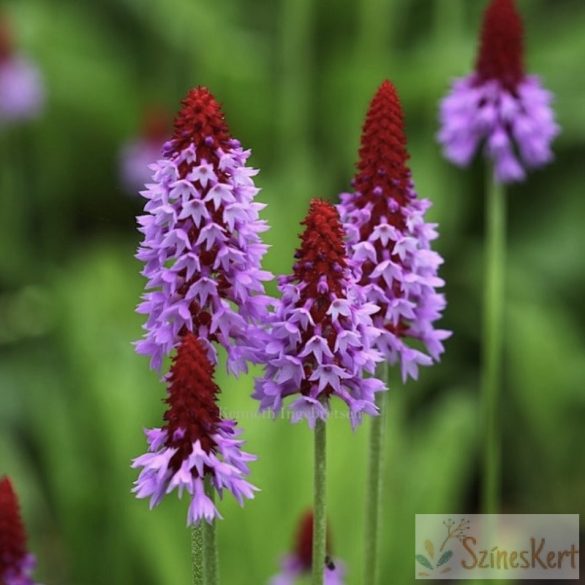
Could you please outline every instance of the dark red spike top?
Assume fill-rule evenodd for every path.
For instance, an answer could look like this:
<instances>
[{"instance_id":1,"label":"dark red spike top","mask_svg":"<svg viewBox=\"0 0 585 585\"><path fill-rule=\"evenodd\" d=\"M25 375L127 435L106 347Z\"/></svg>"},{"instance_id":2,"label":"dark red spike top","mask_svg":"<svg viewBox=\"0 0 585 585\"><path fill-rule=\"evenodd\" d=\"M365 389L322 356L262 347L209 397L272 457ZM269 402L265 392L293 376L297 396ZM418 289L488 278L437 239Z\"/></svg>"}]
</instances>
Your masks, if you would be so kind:
<instances>
[{"instance_id":1,"label":"dark red spike top","mask_svg":"<svg viewBox=\"0 0 585 585\"><path fill-rule=\"evenodd\" d=\"M339 215L336 209L331 203L318 199L313 199L306 217L301 224L306 226L301 238L301 245L295 255L297 261L294 266L294 280L307 285L302 291L299 305L303 305L307 299L315 299L327 304L326 311L329 306L332 293L339 297L344 297L344 272L347 266L346 248L344 242L344 234ZM325 277L328 287L328 293L319 293L319 282Z\"/></svg>"},{"instance_id":2,"label":"dark red spike top","mask_svg":"<svg viewBox=\"0 0 585 585\"><path fill-rule=\"evenodd\" d=\"M183 336L173 360L168 378L168 396L166 400L168 407L164 417L166 424L164 428L168 433L167 446L179 449L171 461L171 466L178 468L184 459L189 456L192 450L192 444L199 440L203 450L209 453L213 451L216 445L212 437L220 420L220 411L217 401L220 390L213 380L214 368L203 346L193 333L187 332Z\"/></svg>"},{"instance_id":3,"label":"dark red spike top","mask_svg":"<svg viewBox=\"0 0 585 585\"><path fill-rule=\"evenodd\" d=\"M300 562L305 571L309 572L312 567L313 530L314 515L312 510L308 510L303 516L299 524L296 541L295 555ZM330 555L330 535L328 530L327 534L326 547L327 555Z\"/></svg>"},{"instance_id":4,"label":"dark red spike top","mask_svg":"<svg viewBox=\"0 0 585 585\"><path fill-rule=\"evenodd\" d=\"M363 128L356 175L353 184L356 193L353 202L359 209L371 203L373 207L370 221L364 227L362 242L368 238L372 229L380 223L380 217L385 216L387 222L399 228L403 228L404 219L400 209L408 202L410 190L410 171L407 165L409 155L407 151L402 109L396 89L390 81L386 80L382 83L371 101Z\"/></svg>"},{"instance_id":5,"label":"dark red spike top","mask_svg":"<svg viewBox=\"0 0 585 585\"><path fill-rule=\"evenodd\" d=\"M231 136L220 105L210 91L202 85L191 90L182 102L182 106L174 122L174 144L171 152L178 152L192 144L196 147L199 158L205 158L209 161L214 155L217 148L226 148L229 144Z\"/></svg>"},{"instance_id":6,"label":"dark red spike top","mask_svg":"<svg viewBox=\"0 0 585 585\"><path fill-rule=\"evenodd\" d=\"M4 14L0 13L0 62L1 62L7 59L12 55L13 49L13 41L11 28L8 19Z\"/></svg>"},{"instance_id":7,"label":"dark red spike top","mask_svg":"<svg viewBox=\"0 0 585 585\"><path fill-rule=\"evenodd\" d=\"M476 64L476 72L480 81L499 80L504 86L513 91L524 76L523 57L523 27L521 17L516 8L514 0L492 0L485 12L482 28L480 48Z\"/></svg>"},{"instance_id":8,"label":"dark red spike top","mask_svg":"<svg viewBox=\"0 0 585 585\"><path fill-rule=\"evenodd\" d=\"M20 513L19 506L17 497L13 489L11 481L7 476L0 480L0 578L9 569L14 567L27 555L26 542L26 536Z\"/></svg>"}]
</instances>

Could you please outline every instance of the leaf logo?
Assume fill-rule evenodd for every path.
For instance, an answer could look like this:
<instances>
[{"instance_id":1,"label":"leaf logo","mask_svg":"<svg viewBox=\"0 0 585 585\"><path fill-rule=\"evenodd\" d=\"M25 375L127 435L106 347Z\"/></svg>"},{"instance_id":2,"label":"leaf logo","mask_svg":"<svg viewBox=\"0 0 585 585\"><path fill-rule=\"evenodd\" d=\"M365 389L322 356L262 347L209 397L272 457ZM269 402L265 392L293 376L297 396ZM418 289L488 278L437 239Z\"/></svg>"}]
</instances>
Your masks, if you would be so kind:
<instances>
[{"instance_id":1,"label":"leaf logo","mask_svg":"<svg viewBox=\"0 0 585 585\"><path fill-rule=\"evenodd\" d=\"M453 555L453 551L451 550L447 550L442 554L437 563L437 567L439 567L443 565L449 561Z\"/></svg>"},{"instance_id":2,"label":"leaf logo","mask_svg":"<svg viewBox=\"0 0 585 585\"><path fill-rule=\"evenodd\" d=\"M450 518L443 523L446 529L446 536L442 542L438 550L439 557L435 564L435 547L432 541L428 539L424 541L424 549L428 556L419 553L415 556L416 562L432 573L419 571L419 576L429 576L434 572L439 569L441 574L449 572L452 568L447 565L453 556L453 550L449 549L445 550L447 543L453 540L462 542L466 534L470 527L470 522L464 518L457 523Z\"/></svg>"}]
</instances>

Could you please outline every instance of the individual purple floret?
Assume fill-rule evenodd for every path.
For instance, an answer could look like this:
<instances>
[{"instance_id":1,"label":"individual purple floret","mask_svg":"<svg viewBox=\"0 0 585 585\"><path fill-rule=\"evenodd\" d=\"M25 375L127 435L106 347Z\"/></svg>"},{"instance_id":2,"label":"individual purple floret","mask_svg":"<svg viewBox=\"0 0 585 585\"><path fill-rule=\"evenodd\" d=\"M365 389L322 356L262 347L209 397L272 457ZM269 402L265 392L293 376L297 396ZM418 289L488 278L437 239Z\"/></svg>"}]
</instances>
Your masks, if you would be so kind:
<instances>
[{"instance_id":1,"label":"individual purple floret","mask_svg":"<svg viewBox=\"0 0 585 585\"><path fill-rule=\"evenodd\" d=\"M378 331L372 324L371 315L379 310L376 306L364 302L348 268L342 229L337 211L331 204L313 199L308 215L302 223L306 226L296 258L293 275L279 278L279 289L282 294L269 328L269 339L265 348L265 373L256 382L254 397L260 400L260 409L280 413L285 398L293 395L298 396L290 406L293 423L305 418L310 427L314 427L317 419L327 420L330 409L329 402L332 397L337 397L347 404L352 427L359 424L364 414L376 415L375 394L385 389L384 384L376 378L363 376L366 372L373 373L382 356L373 347Z\"/></svg>"},{"instance_id":2,"label":"individual purple floret","mask_svg":"<svg viewBox=\"0 0 585 585\"><path fill-rule=\"evenodd\" d=\"M40 114L45 101L44 88L38 68L29 60L15 51L13 45L10 26L6 18L0 15L0 123L32 119Z\"/></svg>"},{"instance_id":3,"label":"individual purple floret","mask_svg":"<svg viewBox=\"0 0 585 585\"><path fill-rule=\"evenodd\" d=\"M512 0L493 0L486 12L484 19L481 45L475 72L467 77L455 80L451 92L441 103L439 140L442 145L445 156L456 165L467 166L481 147L494 164L496 177L502 184L524 180L527 170L543 166L552 160L551 142L559 132L551 106L552 94L543 88L538 77L525 75L522 60L522 22Z\"/></svg>"},{"instance_id":4,"label":"individual purple floret","mask_svg":"<svg viewBox=\"0 0 585 585\"><path fill-rule=\"evenodd\" d=\"M152 368L158 369L186 331L193 331L197 336L222 345L228 352L228 370L236 374L245 370L247 360L257 361L262 347L261 336L256 324L266 319L269 299L264 293L263 281L270 280L273 275L261 269L261 260L267 249L258 235L267 229L265 222L259 219L259 212L265 205L253 201L258 191L252 179L257 171L245 165L251 152L242 149L239 142L231 138L219 105L207 89L199 87L189 93L175 122L174 136L164 147L164 157L153 165L153 180L141 194L147 199L145 214L138 219L144 238L136 257L146 264L142 272L148 279L147 290L137 311L148 315L145 338L136 344L138 353L150 356Z\"/></svg>"},{"instance_id":5,"label":"individual purple floret","mask_svg":"<svg viewBox=\"0 0 585 585\"><path fill-rule=\"evenodd\" d=\"M376 346L390 364L400 363L403 380L417 378L419 366L428 366L439 359L444 350L443 341L452 334L448 331L436 328L434 324L441 316L446 305L445 296L436 290L445 284L438 276L438 268L443 262L441 256L431 248L431 243L437 236L437 224L425 222L425 214L431 204L427 199L418 199L407 164L408 156L402 110L396 90L388 80L381 84L370 105L363 128L357 173L353 182L354 192L340 195L339 211L348 237L351 265L367 300L381 309L373 315L373 323L381 332L376 341Z\"/></svg>"},{"instance_id":6,"label":"individual purple floret","mask_svg":"<svg viewBox=\"0 0 585 585\"><path fill-rule=\"evenodd\" d=\"M222 420L217 400L219 389L213 380L214 368L208 357L209 344L203 344L191 333L186 333L182 339L168 377L168 396L166 400L168 407L164 417L166 424L163 428L149 429L146 433L149 451L133 461L133 468L142 468L134 489L137 498L150 498L150 508L158 505L165 495L176 489L180 498L185 490L191 499L187 519L189 525L205 520L210 523L216 518L221 517L214 503L205 490L205 479L212 489L221 496L227 489L241 505L245 499L252 499L257 489L245 479L249 472L248 463L257 458L241 450L242 441L238 439L239 433L233 420Z\"/></svg>"}]
</instances>

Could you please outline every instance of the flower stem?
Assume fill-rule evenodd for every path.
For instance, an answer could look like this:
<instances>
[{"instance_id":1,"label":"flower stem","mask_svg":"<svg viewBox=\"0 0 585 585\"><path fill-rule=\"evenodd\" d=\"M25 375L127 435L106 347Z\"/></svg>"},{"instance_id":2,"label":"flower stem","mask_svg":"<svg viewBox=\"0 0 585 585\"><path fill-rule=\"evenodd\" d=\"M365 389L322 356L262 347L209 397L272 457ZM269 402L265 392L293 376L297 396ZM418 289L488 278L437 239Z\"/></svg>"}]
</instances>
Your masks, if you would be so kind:
<instances>
[{"instance_id":1,"label":"flower stem","mask_svg":"<svg viewBox=\"0 0 585 585\"><path fill-rule=\"evenodd\" d=\"M488 174L488 181L486 191L486 237L485 282L482 364L482 410L484 439L483 444L483 480L482 509L483 513L492 514L498 512L500 483L501 450L499 399L502 368L503 340L502 336L504 289L505 244L506 219L505 189L490 170Z\"/></svg>"},{"instance_id":2,"label":"flower stem","mask_svg":"<svg viewBox=\"0 0 585 585\"><path fill-rule=\"evenodd\" d=\"M326 553L326 440L326 422L318 418L315 428L314 459L314 514L313 537L312 566L312 585L323 585L324 566Z\"/></svg>"},{"instance_id":3,"label":"flower stem","mask_svg":"<svg viewBox=\"0 0 585 585\"><path fill-rule=\"evenodd\" d=\"M379 409L379 415L372 418L370 422L369 459L366 492L366 500L364 574L364 583L371 585L376 585L378 577L379 527L379 520L381 512L382 480L383 437L384 432L386 392L378 394L376 401ZM381 371L381 377L384 382L388 381L389 367L385 362Z\"/></svg>"},{"instance_id":4,"label":"flower stem","mask_svg":"<svg viewBox=\"0 0 585 585\"><path fill-rule=\"evenodd\" d=\"M201 522L200 522L192 527L191 536L192 569L192 581L193 585L204 585L203 550L203 530Z\"/></svg>"},{"instance_id":5,"label":"flower stem","mask_svg":"<svg viewBox=\"0 0 585 585\"><path fill-rule=\"evenodd\" d=\"M204 556L205 560L204 564L205 570L205 585L219 585L219 567L215 525L215 520L210 523L204 523L203 531ZM206 491L209 498L214 502L215 496L215 492L211 485L209 478L206 478Z\"/></svg>"}]
</instances>

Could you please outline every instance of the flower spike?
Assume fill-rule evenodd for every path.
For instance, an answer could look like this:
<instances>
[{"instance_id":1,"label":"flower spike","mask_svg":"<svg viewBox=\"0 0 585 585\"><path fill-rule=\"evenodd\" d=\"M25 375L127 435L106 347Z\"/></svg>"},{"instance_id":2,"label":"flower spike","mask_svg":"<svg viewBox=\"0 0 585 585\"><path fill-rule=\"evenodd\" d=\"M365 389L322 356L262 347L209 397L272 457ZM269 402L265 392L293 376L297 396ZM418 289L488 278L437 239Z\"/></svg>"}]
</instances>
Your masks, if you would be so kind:
<instances>
[{"instance_id":1,"label":"flower spike","mask_svg":"<svg viewBox=\"0 0 585 585\"><path fill-rule=\"evenodd\" d=\"M327 420L331 396L336 396L346 403L349 408L352 427L360 423L363 414L376 415L375 393L386 389L384 384L375 378L363 378L365 372L373 373L382 356L372 347L378 332L372 325L371 315L379 309L372 304L365 303L349 269L339 216L333 205L315 198L304 221L305 230L301 237L301 245L295 255L293 275L279 278L279 289L282 295L269 328L269 340L265 349L265 374L256 383L255 397L261 401L260 410L270 409L276 414L281 411L283 400L289 396L300 395L290 406L293 423L305 418L313 428L317 419Z\"/></svg>"},{"instance_id":2,"label":"flower spike","mask_svg":"<svg viewBox=\"0 0 585 585\"><path fill-rule=\"evenodd\" d=\"M170 354L186 331L224 346L228 354L228 369L233 373L245 372L247 360L256 361L261 345L257 324L266 318L269 299L264 293L263 281L270 280L273 275L261 269L261 260L267 249L258 235L268 228L258 215L264 205L253 201L258 192L252 178L257 172L245 164L251 152L243 150L239 142L231 137L219 104L206 88L198 87L188 94L176 119L174 137L163 146L163 158L153 165L153 181L142 193L146 200L145 215L139 217L140 231L145 235L136 257L145 263L143 273L148 279L147 290L137 311L148 315L145 338L137 343L137 352L150 356L152 368L160 368L164 357Z\"/></svg>"},{"instance_id":3,"label":"flower spike","mask_svg":"<svg viewBox=\"0 0 585 585\"><path fill-rule=\"evenodd\" d=\"M36 65L18 52L14 45L13 31L7 16L0 12L0 124L27 120L35 118L41 113L45 99L45 92L39 71Z\"/></svg>"},{"instance_id":4,"label":"flower spike","mask_svg":"<svg viewBox=\"0 0 585 585\"><path fill-rule=\"evenodd\" d=\"M313 536L313 512L309 511L300 519L294 551L282 559L280 573L272 578L269 585L293 585L305 576L310 575L312 570ZM343 585L345 576L345 568L342 562L337 559L332 559L330 555L330 539L328 534L327 541L327 557L323 576L325 585Z\"/></svg>"},{"instance_id":5,"label":"flower spike","mask_svg":"<svg viewBox=\"0 0 585 585\"><path fill-rule=\"evenodd\" d=\"M36 585L31 576L36 564L36 558L27 552L25 529L21 518L18 500L9 477L5 477L0 480L0 584L5 585Z\"/></svg>"},{"instance_id":6,"label":"flower spike","mask_svg":"<svg viewBox=\"0 0 585 585\"><path fill-rule=\"evenodd\" d=\"M212 487L221 497L224 490L230 491L241 505L245 499L253 498L257 489L244 479L249 474L248 463L256 458L241 450L242 441L238 439L239 433L235 421L222 419L217 401L219 390L213 379L214 367L208 356L209 348L189 332L183 336L173 361L170 373L167 377L168 385L167 410L164 416L165 424L162 428L156 428L145 431L150 451L134 460L133 467L142 469L133 489L138 498L150 498L151 508L159 504L165 495L176 489L180 497L185 490L191 497L187 521L189 525L205 520L210 523L220 516L213 502L205 492L204 481L207 476Z\"/></svg>"},{"instance_id":7,"label":"flower spike","mask_svg":"<svg viewBox=\"0 0 585 585\"><path fill-rule=\"evenodd\" d=\"M353 182L354 192L341 194L340 214L348 235L351 265L368 301L381 309L372 316L374 324L381 332L375 344L390 364L401 363L403 380L418 376L418 366L431 364L438 359L444 350L442 342L451 332L434 328L433 323L439 318L446 304L444 296L435 290L445 283L436 275L443 258L432 250L430 242L437 237L436 224L424 222L424 214L431 205L429 201L418 199L407 163L409 156L407 151L402 110L396 90L389 81L383 81L371 102L363 129L356 176ZM427 354L415 348L411 341L422 342Z\"/></svg>"},{"instance_id":8,"label":"flower spike","mask_svg":"<svg viewBox=\"0 0 585 585\"><path fill-rule=\"evenodd\" d=\"M475 72L466 77L455 80L450 93L442 102L440 108L440 121L441 127L438 138L446 158L458 166L467 167L480 147L493 163L497 180L503 184L524 180L527 170L544 166L553 159L550 144L559 132L551 106L552 94L543 88L538 77L525 74L523 62L523 32L522 21L513 0L492 0L485 13Z\"/></svg>"}]
</instances>

